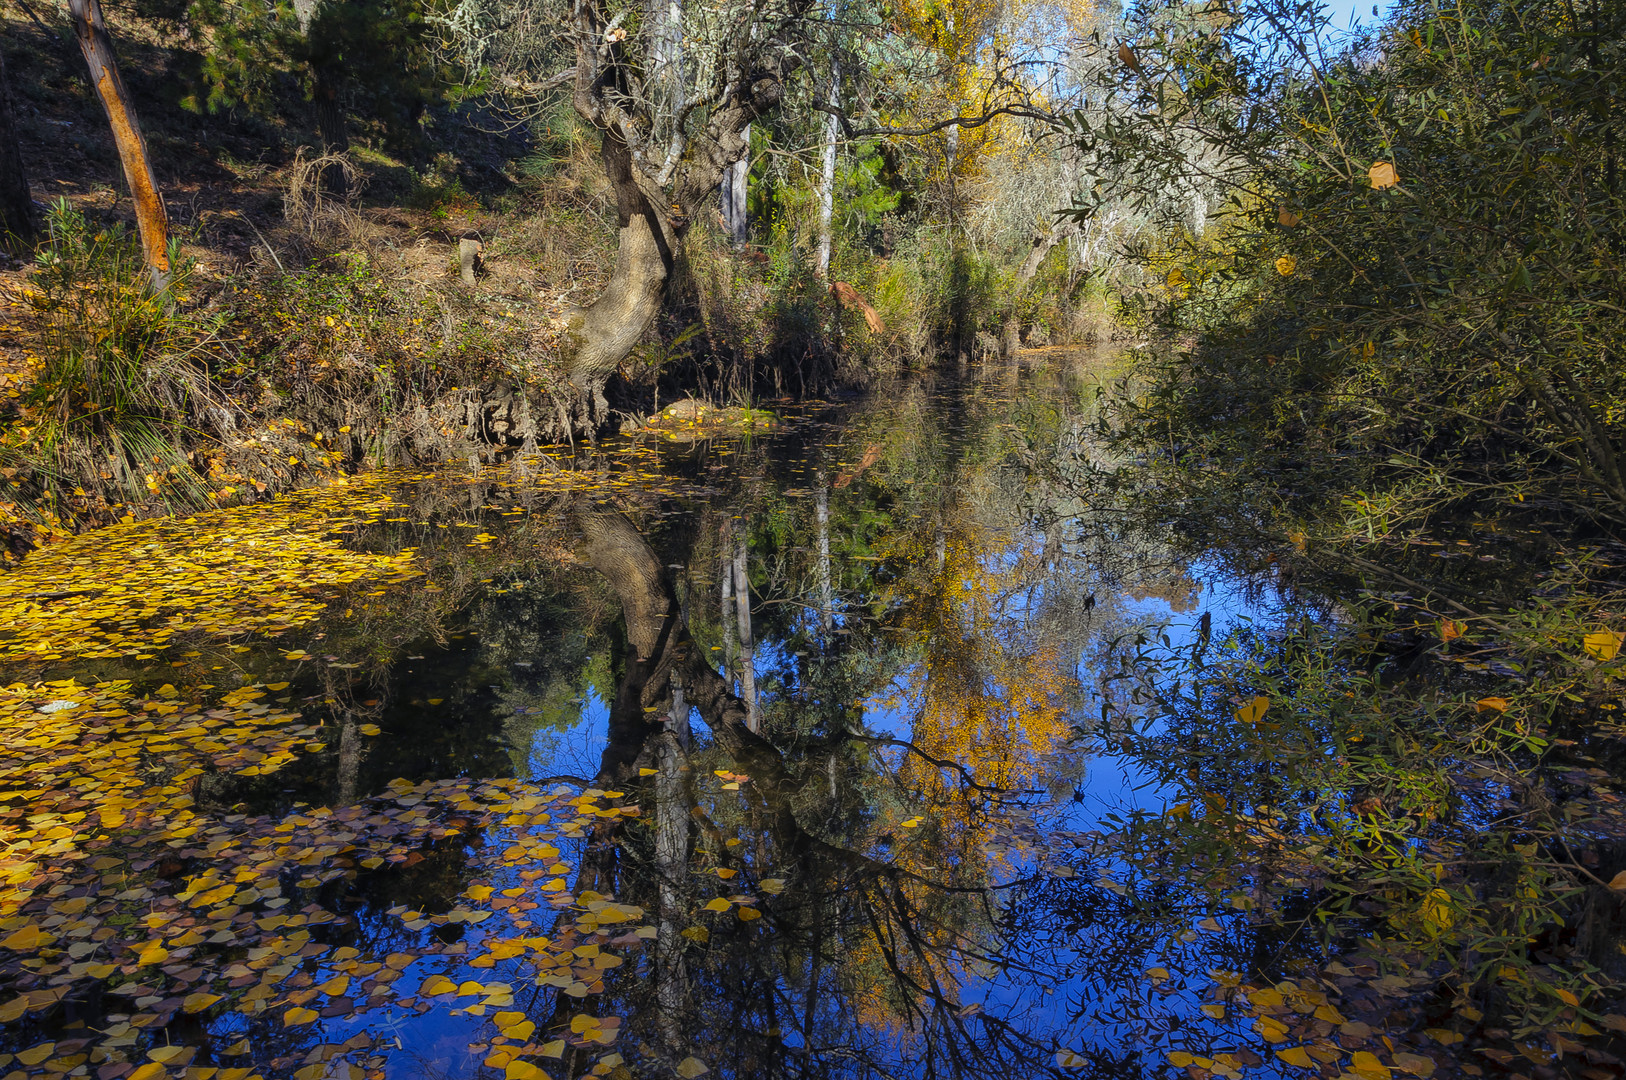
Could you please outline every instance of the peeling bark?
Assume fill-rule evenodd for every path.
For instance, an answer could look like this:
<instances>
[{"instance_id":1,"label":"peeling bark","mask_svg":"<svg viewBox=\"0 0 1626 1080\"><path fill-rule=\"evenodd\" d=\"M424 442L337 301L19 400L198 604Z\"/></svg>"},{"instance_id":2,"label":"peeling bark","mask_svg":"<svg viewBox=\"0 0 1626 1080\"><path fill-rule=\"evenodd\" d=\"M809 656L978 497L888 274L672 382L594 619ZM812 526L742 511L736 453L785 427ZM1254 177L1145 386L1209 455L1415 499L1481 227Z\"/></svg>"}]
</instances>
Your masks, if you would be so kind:
<instances>
[{"instance_id":1,"label":"peeling bark","mask_svg":"<svg viewBox=\"0 0 1626 1080\"><path fill-rule=\"evenodd\" d=\"M152 171L144 139L139 129L132 103L120 76L98 0L67 0L74 30L88 67L90 79L102 103L111 128L135 207L143 253L153 288L160 292L168 288L171 271L168 255L167 214Z\"/></svg>"}]
</instances>

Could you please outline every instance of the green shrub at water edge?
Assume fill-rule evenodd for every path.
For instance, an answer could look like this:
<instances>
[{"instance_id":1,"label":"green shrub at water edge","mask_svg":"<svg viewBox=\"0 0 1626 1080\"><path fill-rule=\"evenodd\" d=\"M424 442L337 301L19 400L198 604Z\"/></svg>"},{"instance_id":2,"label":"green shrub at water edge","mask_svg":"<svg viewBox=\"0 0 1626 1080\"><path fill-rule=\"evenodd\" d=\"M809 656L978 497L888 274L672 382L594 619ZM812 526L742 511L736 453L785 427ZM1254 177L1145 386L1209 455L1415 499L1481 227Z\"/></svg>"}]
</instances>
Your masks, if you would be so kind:
<instances>
[{"instance_id":1,"label":"green shrub at water edge","mask_svg":"<svg viewBox=\"0 0 1626 1080\"><path fill-rule=\"evenodd\" d=\"M197 495L181 445L198 437L202 428L230 424L229 401L210 381L209 360L223 351L218 317L203 316L186 304L194 267L172 247L173 282L168 293L149 289L138 244L122 226L95 227L62 200L47 214L48 239L30 276L27 298L43 328L39 378L24 400L19 425L8 434L0 452L32 474L43 496L53 497L73 487L113 485L135 498L157 493L168 484L181 495Z\"/></svg>"}]
</instances>

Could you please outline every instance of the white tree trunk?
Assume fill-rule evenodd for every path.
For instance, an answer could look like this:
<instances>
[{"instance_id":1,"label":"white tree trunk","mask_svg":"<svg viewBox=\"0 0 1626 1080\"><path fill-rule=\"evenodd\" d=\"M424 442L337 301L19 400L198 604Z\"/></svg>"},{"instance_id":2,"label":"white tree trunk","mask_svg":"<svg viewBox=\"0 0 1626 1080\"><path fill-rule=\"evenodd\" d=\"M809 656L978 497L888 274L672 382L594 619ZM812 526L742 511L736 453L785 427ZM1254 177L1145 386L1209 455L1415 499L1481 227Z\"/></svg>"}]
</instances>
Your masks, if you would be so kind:
<instances>
[{"instance_id":1,"label":"white tree trunk","mask_svg":"<svg viewBox=\"0 0 1626 1080\"><path fill-rule=\"evenodd\" d=\"M720 186L723 219L726 230L735 245L742 247L748 242L748 184L750 161L749 147L751 131L748 124L743 135L746 147L744 155L725 171Z\"/></svg>"},{"instance_id":2,"label":"white tree trunk","mask_svg":"<svg viewBox=\"0 0 1626 1080\"><path fill-rule=\"evenodd\" d=\"M818 191L818 232L817 273L822 279L828 276L832 245L833 202L839 125L835 110L840 108L840 77L839 62L832 60L828 105L832 111L825 118L824 140L822 166Z\"/></svg>"}]
</instances>

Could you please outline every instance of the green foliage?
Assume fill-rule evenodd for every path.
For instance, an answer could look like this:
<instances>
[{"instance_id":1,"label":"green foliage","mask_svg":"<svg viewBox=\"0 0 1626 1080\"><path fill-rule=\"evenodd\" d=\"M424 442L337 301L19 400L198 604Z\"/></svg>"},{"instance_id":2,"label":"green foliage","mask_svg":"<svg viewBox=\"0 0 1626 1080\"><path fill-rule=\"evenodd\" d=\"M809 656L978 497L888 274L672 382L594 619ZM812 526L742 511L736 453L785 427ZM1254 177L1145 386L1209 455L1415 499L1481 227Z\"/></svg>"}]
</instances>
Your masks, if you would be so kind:
<instances>
[{"instance_id":1,"label":"green foliage","mask_svg":"<svg viewBox=\"0 0 1626 1080\"><path fill-rule=\"evenodd\" d=\"M1187 234L1147 260L1158 286L1140 299L1140 317L1168 337L1194 343L1166 354L1142 419L1158 440L1183 442L1196 455L1319 470L1333 490L1371 487L1426 472L1448 480L1452 494L1474 498L1536 489L1619 516L1626 512L1626 480L1619 459L1626 430L1626 379L1622 375L1625 205L1618 165L1626 11L1618 5L1435 3L1402 4L1379 33L1314 66L1314 16L1265 0L1249 6L1225 33L1182 36L1146 15L1141 60L1148 73L1130 92L1148 109L1159 93L1173 102L1160 117L1077 125L1081 140L1116 165L1121 185L1151 200L1199 157L1224 160L1229 186L1223 227L1199 241ZM1242 46L1251 29L1267 22L1282 29L1276 50ZM1438 489L1416 511L1439 509Z\"/></svg>"},{"instance_id":2,"label":"green foliage","mask_svg":"<svg viewBox=\"0 0 1626 1080\"><path fill-rule=\"evenodd\" d=\"M8 432L4 452L33 470L47 493L108 479L132 498L157 490L156 476L189 477L184 453L176 447L222 416L223 399L209 382L208 365L224 353L217 318L203 316L188 304L193 268L172 245L173 280L167 293L154 292L148 285L143 258L135 238L122 226L94 227L63 199L47 215L48 238L29 277L28 299L43 328L39 378L24 399L24 424Z\"/></svg>"},{"instance_id":3,"label":"green foliage","mask_svg":"<svg viewBox=\"0 0 1626 1080\"><path fill-rule=\"evenodd\" d=\"M1575 701L1611 702L1620 690L1619 638L1586 632L1597 612L1589 604L1560 601L1474 622L1435 621L1423 605L1384 604L1350 608L1351 625L1326 629L1303 622L1267 636L1252 628L1180 656L1148 648L1135 663L1158 720L1126 744L1168 795L1169 809L1137 816L1130 834L1133 860L1152 872L1170 864L1200 868L1216 894L1243 892L1256 920L1298 939L1310 934L1341 958L1355 953L1384 971L1447 994L1458 1013L1486 1013L1520 1039L1552 1030L1576 1032L1576 1016L1598 1022L1621 985L1613 949L1575 930L1614 901L1603 886L1596 837L1614 798L1603 782L1551 759L1576 731Z\"/></svg>"},{"instance_id":4,"label":"green foliage","mask_svg":"<svg viewBox=\"0 0 1626 1080\"><path fill-rule=\"evenodd\" d=\"M307 27L302 28L293 3L237 4L221 0L192 0L185 14L186 25L206 43L193 107L213 113L241 105L264 116L277 111L281 90L290 76L298 81L308 99L336 94L340 109L352 104L382 123L387 136L411 142L422 109L447 91L450 75L432 56L425 19L426 8L422 0L375 0L317 4Z\"/></svg>"}]
</instances>

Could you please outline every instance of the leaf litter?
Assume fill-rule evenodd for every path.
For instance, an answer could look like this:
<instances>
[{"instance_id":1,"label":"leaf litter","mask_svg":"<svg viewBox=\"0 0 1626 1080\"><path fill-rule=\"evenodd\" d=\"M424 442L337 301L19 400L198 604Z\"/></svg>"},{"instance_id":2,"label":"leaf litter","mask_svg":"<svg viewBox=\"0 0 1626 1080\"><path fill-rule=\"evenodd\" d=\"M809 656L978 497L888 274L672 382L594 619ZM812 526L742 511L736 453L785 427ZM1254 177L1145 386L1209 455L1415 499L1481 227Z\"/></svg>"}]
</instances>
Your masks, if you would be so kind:
<instances>
[{"instance_id":1,"label":"leaf litter","mask_svg":"<svg viewBox=\"0 0 1626 1080\"><path fill-rule=\"evenodd\" d=\"M269 1075L380 1080L390 1046L370 1033L269 1058L256 1047L298 1048L288 1037L362 1014L439 1010L490 1021L496 1030L483 1063L514 1079L546 1076L544 1065L570 1048L599 1055L595 1076L617 1070L620 1019L580 1012L564 1030L542 1031L514 1002L519 987L549 988L575 1001L604 992L604 976L654 933L639 908L590 891L571 893L557 840L583 838L604 818L637 816L637 807L601 805L622 793L539 786L508 779L396 780L384 793L352 805L252 815L210 805L202 786L227 777L265 777L324 747L322 731L278 696L288 683L140 691L130 680L57 679L0 686L0 819L8 842L0 856L0 1030L16 1052L0 1054L0 1077L95 1076L100 1080L252 1080ZM385 589L424 576L414 548L358 552L345 539L398 513L414 473L380 471L331 488L175 519L127 523L52 544L0 579L0 663L127 658L145 662L183 640L273 637L312 624L346 588ZM392 907L387 914L420 943L381 956L330 943L355 923L341 900L362 875L422 863L444 842L472 848L463 870L476 876L449 912ZM505 468L468 473L464 481L519 492L610 489L675 495L653 470L629 469L618 475ZM466 940L446 945L435 928L473 927ZM471 968L490 970L489 979L457 979ZM469 546L490 545L484 531ZM286 660L313 658L298 648Z\"/></svg>"}]
</instances>

